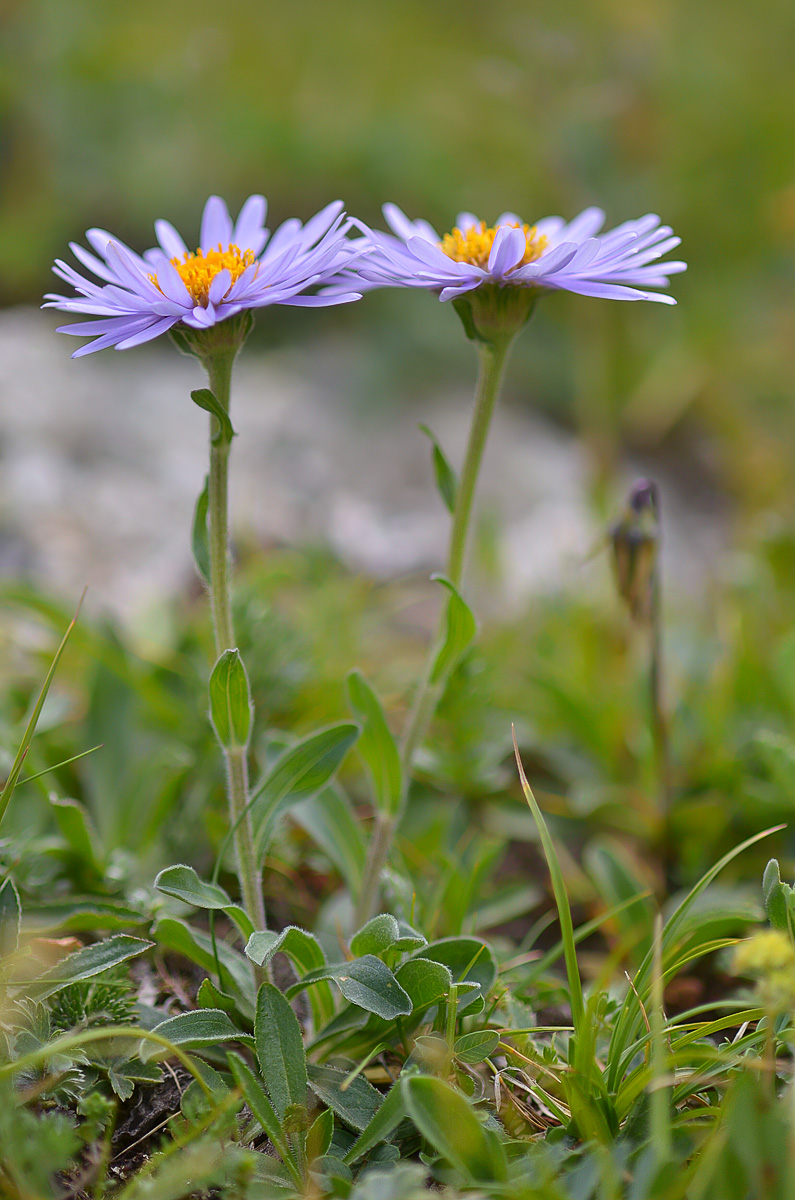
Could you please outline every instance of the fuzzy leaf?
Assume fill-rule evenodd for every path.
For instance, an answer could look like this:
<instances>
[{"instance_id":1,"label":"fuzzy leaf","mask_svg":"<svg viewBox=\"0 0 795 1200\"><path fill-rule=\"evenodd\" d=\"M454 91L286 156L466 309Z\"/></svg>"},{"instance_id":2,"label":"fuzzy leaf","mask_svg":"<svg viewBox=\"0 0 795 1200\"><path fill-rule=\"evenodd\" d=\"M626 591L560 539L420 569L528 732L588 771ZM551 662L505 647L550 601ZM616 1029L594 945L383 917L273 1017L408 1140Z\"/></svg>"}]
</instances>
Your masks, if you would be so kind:
<instances>
[{"instance_id":1,"label":"fuzzy leaf","mask_svg":"<svg viewBox=\"0 0 795 1200\"><path fill-rule=\"evenodd\" d=\"M504 1151L495 1134L484 1128L471 1106L461 1093L440 1079L428 1076L413 1075L401 1078L401 1088L408 1113L421 1133L442 1156L470 1182L487 1185L507 1180L507 1165Z\"/></svg>"},{"instance_id":2,"label":"fuzzy leaf","mask_svg":"<svg viewBox=\"0 0 795 1200\"><path fill-rule=\"evenodd\" d=\"M446 458L435 436L428 426L420 423L419 428L431 441L433 446L432 455L436 485L440 495L446 507L451 514L454 512L458 483L456 474Z\"/></svg>"},{"instance_id":3,"label":"fuzzy leaf","mask_svg":"<svg viewBox=\"0 0 795 1200\"><path fill-rule=\"evenodd\" d=\"M212 723L220 744L226 749L245 748L249 739L252 717L252 705L248 677L238 649L225 649L216 662L209 681L210 713Z\"/></svg>"},{"instance_id":4,"label":"fuzzy leaf","mask_svg":"<svg viewBox=\"0 0 795 1200\"><path fill-rule=\"evenodd\" d=\"M343 1091L342 1085L349 1074L345 1070L325 1064L309 1064L309 1084L312 1090L324 1104L334 1111L345 1124L359 1132L365 1129L383 1102L383 1096L361 1075L356 1076Z\"/></svg>"},{"instance_id":5,"label":"fuzzy leaf","mask_svg":"<svg viewBox=\"0 0 795 1200\"><path fill-rule=\"evenodd\" d=\"M301 1030L297 1019L285 996L272 984L262 983L258 993L254 1028L257 1059L271 1099L282 1123L289 1106L299 1105L305 1106L307 1095L307 1068Z\"/></svg>"},{"instance_id":6,"label":"fuzzy leaf","mask_svg":"<svg viewBox=\"0 0 795 1200\"><path fill-rule=\"evenodd\" d=\"M186 1049L198 1049L231 1041L239 1041L252 1046L254 1041L251 1035L237 1029L227 1013L220 1009L201 1009L177 1014L156 1025L151 1031ZM144 1062L160 1055L167 1054L167 1050L153 1042L144 1041L138 1053Z\"/></svg>"},{"instance_id":7,"label":"fuzzy leaf","mask_svg":"<svg viewBox=\"0 0 795 1200\"><path fill-rule=\"evenodd\" d=\"M125 935L117 935L108 939L82 948L64 958L32 984L30 989L39 1000L54 994L67 985L87 979L142 953L153 946L154 942Z\"/></svg>"},{"instance_id":8,"label":"fuzzy leaf","mask_svg":"<svg viewBox=\"0 0 795 1200\"><path fill-rule=\"evenodd\" d=\"M358 957L369 954L378 956L391 947L397 942L400 934L398 922L391 914L382 913L372 918L358 931L353 935L350 941L350 947L351 953Z\"/></svg>"},{"instance_id":9,"label":"fuzzy leaf","mask_svg":"<svg viewBox=\"0 0 795 1200\"><path fill-rule=\"evenodd\" d=\"M445 639L435 659L431 674L431 684L440 683L448 677L458 664L474 638L477 630L476 621L471 611L452 582L440 573L430 577L447 589L450 594L447 607Z\"/></svg>"},{"instance_id":10,"label":"fuzzy leaf","mask_svg":"<svg viewBox=\"0 0 795 1200\"><path fill-rule=\"evenodd\" d=\"M371 775L373 782L376 807L385 814L392 816L398 814L402 801L402 774L399 751L395 740L388 726L382 706L375 692L360 671L354 670L348 676L347 683L350 706L362 729L357 748Z\"/></svg>"},{"instance_id":11,"label":"fuzzy leaf","mask_svg":"<svg viewBox=\"0 0 795 1200\"><path fill-rule=\"evenodd\" d=\"M223 888L218 885L201 880L193 868L180 863L163 869L155 878L154 885L159 891L196 907L204 909L224 910L232 905L232 901Z\"/></svg>"},{"instance_id":12,"label":"fuzzy leaf","mask_svg":"<svg viewBox=\"0 0 795 1200\"><path fill-rule=\"evenodd\" d=\"M193 390L190 394L192 401L199 407L213 415L218 422L219 429L212 439L214 443L230 443L235 434L228 414L211 390L207 388Z\"/></svg>"},{"instance_id":13,"label":"fuzzy leaf","mask_svg":"<svg viewBox=\"0 0 795 1200\"><path fill-rule=\"evenodd\" d=\"M318 980L331 979L336 983L344 997L351 1003L386 1020L393 1020L397 1017L410 1014L412 1010L411 1000L392 973L381 960L371 955L366 955L350 962L332 964L318 971L311 972L290 989L287 994L291 997Z\"/></svg>"}]
</instances>

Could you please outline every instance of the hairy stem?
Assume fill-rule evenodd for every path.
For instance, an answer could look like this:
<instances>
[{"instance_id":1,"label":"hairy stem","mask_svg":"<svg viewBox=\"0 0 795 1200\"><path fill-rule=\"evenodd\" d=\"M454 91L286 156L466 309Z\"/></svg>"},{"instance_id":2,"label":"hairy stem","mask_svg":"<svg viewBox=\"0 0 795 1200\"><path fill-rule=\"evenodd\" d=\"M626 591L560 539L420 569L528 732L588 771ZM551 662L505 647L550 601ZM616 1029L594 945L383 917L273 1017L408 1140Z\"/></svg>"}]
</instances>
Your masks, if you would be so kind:
<instances>
[{"instance_id":1,"label":"hairy stem","mask_svg":"<svg viewBox=\"0 0 795 1200\"><path fill-rule=\"evenodd\" d=\"M211 415L208 499L210 578L210 593L215 641L216 659L226 650L236 648L232 616L231 585L228 522L228 469L230 442L222 436L217 419ZM226 768L226 788L230 819L233 828L238 874L245 910L258 929L266 929L266 924L260 872L257 864L250 814L247 810L249 791L247 755L244 749L225 749L224 753ZM236 350L231 348L208 355L204 360L211 390L225 411L229 412L231 377Z\"/></svg>"},{"instance_id":2,"label":"hairy stem","mask_svg":"<svg viewBox=\"0 0 795 1200\"><path fill-rule=\"evenodd\" d=\"M480 361L471 426L462 470L456 493L445 573L456 588L460 588L465 568L473 503L483 454L513 334L490 341L477 342ZM445 632L446 605L442 612L438 631L431 645L422 677L418 685L401 743L401 759L403 770L403 793L401 810L395 817L378 813L368 849L363 880L355 914L356 926L363 924L373 913L377 905L381 878L405 804L412 764L416 751L426 734L444 690L446 678L431 682L436 657Z\"/></svg>"}]
</instances>

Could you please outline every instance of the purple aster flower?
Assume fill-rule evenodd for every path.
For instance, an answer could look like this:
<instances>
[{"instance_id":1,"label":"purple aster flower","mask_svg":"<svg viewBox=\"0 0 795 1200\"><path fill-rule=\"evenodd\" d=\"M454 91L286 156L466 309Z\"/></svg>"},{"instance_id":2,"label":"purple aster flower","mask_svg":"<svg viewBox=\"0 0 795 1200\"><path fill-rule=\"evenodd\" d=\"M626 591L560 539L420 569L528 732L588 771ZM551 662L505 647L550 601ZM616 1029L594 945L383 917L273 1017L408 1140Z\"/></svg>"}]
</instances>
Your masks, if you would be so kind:
<instances>
[{"instance_id":1,"label":"purple aster flower","mask_svg":"<svg viewBox=\"0 0 795 1200\"><path fill-rule=\"evenodd\" d=\"M193 332L205 330L240 313L274 304L315 307L357 300L360 292L338 287L333 295L304 294L307 288L326 282L352 263L352 252L342 202L333 202L304 224L291 217L271 235L264 225L267 207L264 196L249 196L234 225L225 202L216 196L210 196L203 211L199 248L192 253L174 227L164 219L154 222L158 245L141 256L103 230L93 228L85 234L94 254L74 242L69 245L77 260L102 282L96 283L59 259L53 272L75 288L76 296L47 295L45 307L90 315L96 319L59 327L59 332L95 338L74 353L74 358L112 346L123 350L150 340L180 324Z\"/></svg>"},{"instance_id":2,"label":"purple aster flower","mask_svg":"<svg viewBox=\"0 0 795 1200\"><path fill-rule=\"evenodd\" d=\"M470 213L459 214L454 230L442 237L425 221L410 221L397 206L387 203L382 211L395 236L363 228L364 237L351 244L370 246L371 252L354 270L365 286L417 287L437 292L441 301L454 300L488 284L503 289L563 290L596 297L625 300L650 300L675 305L674 297L646 289L669 287L669 276L687 269L682 261L662 263L657 261L681 242L652 214L622 224L598 237L606 216L599 208L588 208L568 224L561 217L548 217L529 228L514 213L504 213L490 229ZM345 271L330 290L348 286L353 275Z\"/></svg>"}]
</instances>

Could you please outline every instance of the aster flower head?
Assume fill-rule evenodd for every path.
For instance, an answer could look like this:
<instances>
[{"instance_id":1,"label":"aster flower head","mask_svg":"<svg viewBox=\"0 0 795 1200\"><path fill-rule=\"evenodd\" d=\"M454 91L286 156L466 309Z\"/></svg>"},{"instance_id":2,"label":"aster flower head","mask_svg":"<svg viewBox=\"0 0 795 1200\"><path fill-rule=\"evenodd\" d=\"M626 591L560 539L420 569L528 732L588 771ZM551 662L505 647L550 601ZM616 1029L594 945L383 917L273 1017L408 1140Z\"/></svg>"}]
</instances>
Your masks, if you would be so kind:
<instances>
[{"instance_id":1,"label":"aster flower head","mask_svg":"<svg viewBox=\"0 0 795 1200\"><path fill-rule=\"evenodd\" d=\"M146 342L176 327L190 339L235 316L274 304L312 307L353 301L361 295L350 287L337 289L334 295L305 294L307 288L323 283L353 261L342 202L333 202L304 224L292 217L271 234L264 224L267 210L266 198L254 194L245 202L234 224L225 202L215 195L208 198L202 217L199 247L193 253L168 220L154 222L158 245L140 255L103 230L93 228L85 234L94 253L75 243L69 245L77 261L101 282L95 282L59 259L52 270L75 289L76 295L47 294L45 307L93 316L93 320L62 326L57 331L95 339L74 352L74 358L112 346L122 350Z\"/></svg>"},{"instance_id":2,"label":"aster flower head","mask_svg":"<svg viewBox=\"0 0 795 1200\"><path fill-rule=\"evenodd\" d=\"M456 305L465 320L474 321L477 336L518 327L528 318L536 298L544 291L564 290L588 296L624 300L648 300L675 305L673 296L648 289L668 288L670 275L686 270L686 263L657 261L681 242L654 214L628 221L601 235L605 219L604 211L589 207L568 223L559 217L547 217L529 227L514 213L503 213L492 228L469 212L460 214L452 231L441 237L425 220L412 221L394 204L385 204L383 210L392 235L364 228L362 241L371 251L355 267L364 287L414 287L436 292L442 301L466 299L466 306ZM334 287L344 288L351 275L346 271Z\"/></svg>"}]
</instances>

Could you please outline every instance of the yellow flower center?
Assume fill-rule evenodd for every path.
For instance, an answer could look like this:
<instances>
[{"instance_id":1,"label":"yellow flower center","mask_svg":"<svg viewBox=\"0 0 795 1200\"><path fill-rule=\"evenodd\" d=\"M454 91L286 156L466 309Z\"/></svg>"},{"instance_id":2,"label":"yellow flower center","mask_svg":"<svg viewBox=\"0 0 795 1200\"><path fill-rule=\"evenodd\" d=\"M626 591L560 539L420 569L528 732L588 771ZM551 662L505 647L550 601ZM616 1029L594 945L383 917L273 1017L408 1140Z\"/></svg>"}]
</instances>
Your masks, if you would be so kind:
<instances>
[{"instance_id":1,"label":"yellow flower center","mask_svg":"<svg viewBox=\"0 0 795 1200\"><path fill-rule=\"evenodd\" d=\"M231 244L224 251L220 242L217 247L206 251L199 249L193 254L186 252L182 261L177 256L170 260L196 303L206 307L209 301L209 289L214 278L222 271L228 270L233 284L256 259L253 251L249 249L243 252L237 245ZM156 273L148 277L159 288Z\"/></svg>"},{"instance_id":2,"label":"yellow flower center","mask_svg":"<svg viewBox=\"0 0 795 1200\"><path fill-rule=\"evenodd\" d=\"M439 245L442 251L454 261L467 263L486 269L489 257L497 231L494 227L487 228L484 221L463 231L457 227L445 235ZM547 245L547 238L537 234L536 227L514 224L510 227L523 229L526 240L525 254L516 266L524 266L538 259Z\"/></svg>"}]
</instances>

